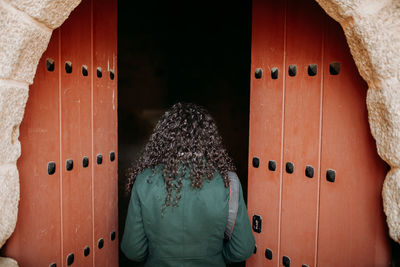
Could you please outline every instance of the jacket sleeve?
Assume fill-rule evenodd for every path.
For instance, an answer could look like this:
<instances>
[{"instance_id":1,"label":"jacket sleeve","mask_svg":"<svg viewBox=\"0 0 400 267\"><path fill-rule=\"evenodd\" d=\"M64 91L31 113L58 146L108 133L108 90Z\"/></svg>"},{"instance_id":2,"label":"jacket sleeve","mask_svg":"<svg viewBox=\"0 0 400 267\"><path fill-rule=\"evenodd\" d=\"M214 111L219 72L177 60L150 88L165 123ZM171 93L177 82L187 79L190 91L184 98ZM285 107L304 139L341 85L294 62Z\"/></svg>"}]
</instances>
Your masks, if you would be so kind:
<instances>
[{"instance_id":1,"label":"jacket sleeve","mask_svg":"<svg viewBox=\"0 0 400 267\"><path fill-rule=\"evenodd\" d=\"M143 261L146 259L148 252L148 241L145 233L144 228L141 211L141 208L137 192L137 187L134 185L132 189L131 197L128 209L124 232L121 244L121 248L125 255L130 259L134 261Z\"/></svg>"},{"instance_id":2,"label":"jacket sleeve","mask_svg":"<svg viewBox=\"0 0 400 267\"><path fill-rule=\"evenodd\" d=\"M252 232L248 215L246 207L244 202L242 189L240 184L239 193L239 201L237 217L234 226L231 239L224 243L223 250L223 255L226 262L239 262L244 261L251 256L254 250L255 246L255 241Z\"/></svg>"}]
</instances>

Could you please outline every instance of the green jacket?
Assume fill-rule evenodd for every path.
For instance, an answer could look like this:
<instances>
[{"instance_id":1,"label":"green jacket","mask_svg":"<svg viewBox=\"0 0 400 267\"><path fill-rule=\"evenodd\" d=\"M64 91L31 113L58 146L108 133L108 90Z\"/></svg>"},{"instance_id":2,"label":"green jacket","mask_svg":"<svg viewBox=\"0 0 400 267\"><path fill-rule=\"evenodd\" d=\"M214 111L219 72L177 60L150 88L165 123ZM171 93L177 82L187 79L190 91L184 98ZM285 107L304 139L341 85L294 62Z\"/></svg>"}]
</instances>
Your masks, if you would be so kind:
<instances>
[{"instance_id":1,"label":"green jacket","mask_svg":"<svg viewBox=\"0 0 400 267\"><path fill-rule=\"evenodd\" d=\"M174 267L203 266L225 266L225 263L244 261L252 255L255 245L245 204L243 198L242 188L240 186L239 204L237 217L231 239L227 243L223 241L228 214L229 189L225 187L221 176L217 172L211 181L203 183L203 188L199 190L191 188L190 179L184 178L181 193L181 197L177 207L168 207L162 216L162 205L167 195L161 169L158 165L155 172L150 169L145 170L137 176L132 190L121 248L125 255L130 259L136 261L146 261L146 266L155 266L159 267L169 266Z\"/></svg>"}]
</instances>

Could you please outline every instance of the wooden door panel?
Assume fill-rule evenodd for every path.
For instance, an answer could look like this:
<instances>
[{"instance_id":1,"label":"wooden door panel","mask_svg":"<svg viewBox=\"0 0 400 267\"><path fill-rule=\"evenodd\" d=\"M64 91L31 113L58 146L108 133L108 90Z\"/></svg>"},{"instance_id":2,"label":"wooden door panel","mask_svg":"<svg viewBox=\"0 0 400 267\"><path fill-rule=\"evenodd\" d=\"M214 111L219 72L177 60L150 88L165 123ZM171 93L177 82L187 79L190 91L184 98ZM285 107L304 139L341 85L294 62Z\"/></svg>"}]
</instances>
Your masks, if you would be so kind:
<instances>
[{"instance_id":1,"label":"wooden door panel","mask_svg":"<svg viewBox=\"0 0 400 267\"><path fill-rule=\"evenodd\" d=\"M375 143L370 133L368 122L366 106L366 97L367 85L359 75L350 53L341 26L330 18L327 23L325 39L324 79L324 96L322 145L320 211L318 245L318 266L389 266L390 260L390 252L386 226L382 207L381 192L383 181L387 170L383 162L377 155ZM338 75L330 75L329 66L332 62L340 62L340 71ZM326 173L328 169L334 170L336 174L334 183L326 180Z\"/></svg>"},{"instance_id":2,"label":"wooden door panel","mask_svg":"<svg viewBox=\"0 0 400 267\"><path fill-rule=\"evenodd\" d=\"M116 74L117 58L117 35L116 18L117 6L115 1L105 0L93 1L93 65L96 70L93 74L93 157L96 161L98 156L102 155L102 164L94 164L94 222L95 262L95 266L118 266L118 235L117 230L118 220L117 199L118 201L117 164L117 80ZM101 68L101 76L99 71L99 76L96 68ZM110 156L114 152L114 159L112 162ZM102 249L98 242L103 243ZM113 240L111 240L111 236L114 231Z\"/></svg>"},{"instance_id":3,"label":"wooden door panel","mask_svg":"<svg viewBox=\"0 0 400 267\"><path fill-rule=\"evenodd\" d=\"M249 152L248 211L251 221L254 214L262 217L261 233L253 232L256 240L257 252L246 263L250 266L276 266L279 261L280 196L281 185L282 129L282 116L284 69L284 10L284 1L269 1L255 0L253 4L253 17L251 83ZM278 69L278 75L276 79L271 78L271 71L274 67ZM263 69L261 78L255 78L257 68ZM274 170L268 169L269 161L274 162L276 166ZM272 258L268 260L265 256L266 249L270 250ZM253 167L253 158L259 160L259 167Z\"/></svg>"},{"instance_id":4,"label":"wooden door panel","mask_svg":"<svg viewBox=\"0 0 400 267\"><path fill-rule=\"evenodd\" d=\"M59 73L60 67L58 59L59 49L59 30L54 30L50 42L39 63L33 85L30 86L29 99L26 106L24 118L20 127L21 156L17 163L20 179L20 198L17 223L14 233L1 251L6 255L17 260L20 266L49 266L52 262L61 267L61 263L60 192L60 167L59 110ZM52 72L46 69L46 62L48 58L54 63ZM48 173L48 164L54 163L55 169L53 174Z\"/></svg>"},{"instance_id":5,"label":"wooden door panel","mask_svg":"<svg viewBox=\"0 0 400 267\"><path fill-rule=\"evenodd\" d=\"M93 250L92 193L92 173L90 167L93 163L92 152L92 136L91 123L92 119L91 104L91 76L83 72L81 67L86 66L88 73L93 73L91 62L91 1L83 1L71 14L69 18L61 27L61 94L60 98L61 104L61 125L62 155L61 159L62 181L63 255L64 262L67 262L67 256L74 254L74 264L81 266L93 266ZM89 166L83 167L83 157L89 158ZM73 64L70 74L67 66L69 62ZM84 249L88 247L89 254L84 254ZM66 166L72 162L72 170L67 170L71 166Z\"/></svg>"},{"instance_id":6,"label":"wooden door panel","mask_svg":"<svg viewBox=\"0 0 400 267\"><path fill-rule=\"evenodd\" d=\"M284 156L284 165L282 195L281 251L281 258L285 256L290 258L290 264L294 266L309 265L314 267L316 258L316 232L319 175L320 133L321 107L321 77L323 30L323 11L315 1L304 1L288 0L287 15L286 69L285 74L286 81L285 86ZM308 69L311 64L317 65L317 73L311 77ZM292 173L286 169L286 164L293 164L294 168ZM305 175L307 165L310 171L312 178ZM290 66L296 66L296 70L289 70Z\"/></svg>"}]
</instances>

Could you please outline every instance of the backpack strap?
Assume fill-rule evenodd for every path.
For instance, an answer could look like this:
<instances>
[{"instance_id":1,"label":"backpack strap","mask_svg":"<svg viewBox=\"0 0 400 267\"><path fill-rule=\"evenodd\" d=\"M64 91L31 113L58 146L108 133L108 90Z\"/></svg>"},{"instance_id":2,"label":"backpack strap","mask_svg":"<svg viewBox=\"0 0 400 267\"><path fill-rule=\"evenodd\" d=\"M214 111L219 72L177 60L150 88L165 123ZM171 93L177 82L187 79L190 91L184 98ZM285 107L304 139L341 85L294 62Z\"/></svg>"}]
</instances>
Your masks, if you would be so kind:
<instances>
[{"instance_id":1,"label":"backpack strap","mask_svg":"<svg viewBox=\"0 0 400 267\"><path fill-rule=\"evenodd\" d=\"M237 174L234 172L228 172L228 175L230 183L229 188L230 192L228 204L229 208L228 218L224 234L225 240L229 240L231 238L237 216L239 199L239 180Z\"/></svg>"}]
</instances>

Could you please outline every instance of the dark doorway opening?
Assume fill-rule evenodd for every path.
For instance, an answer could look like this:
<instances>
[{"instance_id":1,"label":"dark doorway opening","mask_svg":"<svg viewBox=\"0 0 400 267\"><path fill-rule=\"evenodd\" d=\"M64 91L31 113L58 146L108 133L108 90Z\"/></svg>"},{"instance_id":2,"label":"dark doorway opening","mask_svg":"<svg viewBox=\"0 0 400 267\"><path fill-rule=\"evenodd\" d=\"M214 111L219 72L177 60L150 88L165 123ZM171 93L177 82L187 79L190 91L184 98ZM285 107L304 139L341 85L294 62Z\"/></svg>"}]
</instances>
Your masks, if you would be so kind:
<instances>
[{"instance_id":1,"label":"dark doorway opening","mask_svg":"<svg viewBox=\"0 0 400 267\"><path fill-rule=\"evenodd\" d=\"M118 22L119 118L119 232L122 237L129 198L124 192L124 185L126 181L125 171L138 156L149 136L155 124L163 113L176 102L192 102L203 106L209 110L216 120L225 145L236 165L246 198L247 188L248 135L249 119L251 16L251 0L242 1L238 0L169 2L157 0L153 1L118 1ZM133 262L128 261L120 252L120 266L132 266Z\"/></svg>"}]
</instances>

